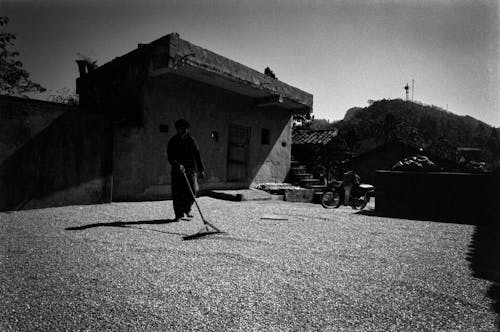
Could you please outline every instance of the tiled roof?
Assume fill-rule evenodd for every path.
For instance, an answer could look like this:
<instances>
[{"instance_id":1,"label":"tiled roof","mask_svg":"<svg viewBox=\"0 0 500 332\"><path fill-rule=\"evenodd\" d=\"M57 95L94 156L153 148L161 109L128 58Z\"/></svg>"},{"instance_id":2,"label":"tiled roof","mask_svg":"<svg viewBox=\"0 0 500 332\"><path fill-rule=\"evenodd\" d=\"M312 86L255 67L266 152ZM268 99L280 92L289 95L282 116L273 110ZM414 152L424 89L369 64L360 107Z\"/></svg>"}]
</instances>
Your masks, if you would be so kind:
<instances>
[{"instance_id":1,"label":"tiled roof","mask_svg":"<svg viewBox=\"0 0 500 332\"><path fill-rule=\"evenodd\" d=\"M293 134L293 144L318 144L325 145L332 141L336 137L338 132L335 128L331 130L299 130Z\"/></svg>"}]
</instances>

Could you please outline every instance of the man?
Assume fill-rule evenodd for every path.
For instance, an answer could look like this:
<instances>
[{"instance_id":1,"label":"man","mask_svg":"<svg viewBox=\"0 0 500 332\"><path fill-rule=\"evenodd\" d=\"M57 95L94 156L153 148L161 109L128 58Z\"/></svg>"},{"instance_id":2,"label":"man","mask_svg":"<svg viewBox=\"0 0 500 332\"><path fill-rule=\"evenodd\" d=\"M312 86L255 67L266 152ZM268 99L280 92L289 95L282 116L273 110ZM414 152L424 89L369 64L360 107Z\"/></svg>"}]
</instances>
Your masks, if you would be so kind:
<instances>
[{"instance_id":1,"label":"man","mask_svg":"<svg viewBox=\"0 0 500 332\"><path fill-rule=\"evenodd\" d=\"M172 167L171 176L171 183L173 204L175 215L175 221L178 221L185 216L191 218L191 209L194 199L191 193L181 168L184 169L193 193L196 195L198 188L197 176L204 177L204 167L201 158L198 146L195 140L191 135L189 131L190 124L185 119L178 119L175 123L177 134L169 140L167 149L168 159Z\"/></svg>"},{"instance_id":2,"label":"man","mask_svg":"<svg viewBox=\"0 0 500 332\"><path fill-rule=\"evenodd\" d=\"M343 174L344 197L344 205L349 205L350 199L351 194L356 191L360 183L360 178L353 170L349 170Z\"/></svg>"}]
</instances>

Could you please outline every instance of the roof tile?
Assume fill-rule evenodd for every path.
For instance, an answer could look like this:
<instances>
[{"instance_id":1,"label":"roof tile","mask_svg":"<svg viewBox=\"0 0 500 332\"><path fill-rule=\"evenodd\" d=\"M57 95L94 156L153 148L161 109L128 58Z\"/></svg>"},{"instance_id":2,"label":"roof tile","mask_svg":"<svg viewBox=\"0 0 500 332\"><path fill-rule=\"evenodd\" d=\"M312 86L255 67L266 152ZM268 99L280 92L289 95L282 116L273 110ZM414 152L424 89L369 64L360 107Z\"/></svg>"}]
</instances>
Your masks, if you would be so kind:
<instances>
[{"instance_id":1,"label":"roof tile","mask_svg":"<svg viewBox=\"0 0 500 332\"><path fill-rule=\"evenodd\" d=\"M336 137L338 132L335 128L330 130L299 130L293 134L293 144L317 144L326 145Z\"/></svg>"}]
</instances>

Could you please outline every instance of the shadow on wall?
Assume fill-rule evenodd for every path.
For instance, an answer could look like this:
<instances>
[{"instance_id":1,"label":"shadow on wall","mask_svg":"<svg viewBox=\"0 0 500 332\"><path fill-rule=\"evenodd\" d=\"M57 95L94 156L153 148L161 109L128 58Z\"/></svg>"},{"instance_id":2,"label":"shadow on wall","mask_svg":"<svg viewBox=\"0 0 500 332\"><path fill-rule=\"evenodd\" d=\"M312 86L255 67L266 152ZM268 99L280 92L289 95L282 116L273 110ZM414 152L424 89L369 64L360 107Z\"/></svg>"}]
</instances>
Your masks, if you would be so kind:
<instances>
[{"instance_id":1,"label":"shadow on wall","mask_svg":"<svg viewBox=\"0 0 500 332\"><path fill-rule=\"evenodd\" d=\"M291 159L291 115L289 111L277 108L270 108L259 111L263 113L274 113L275 118L273 119L276 126L269 133L267 144L262 144L261 132L257 133L255 148L262 150L257 155L252 162L253 167L249 171L250 186L252 183L273 182L284 182L289 171Z\"/></svg>"},{"instance_id":2,"label":"shadow on wall","mask_svg":"<svg viewBox=\"0 0 500 332\"><path fill-rule=\"evenodd\" d=\"M261 128L254 125L251 128L248 156L248 163L242 167L246 167L246 175L244 179L232 181L229 179L232 165L225 159L231 157L229 152L224 149L225 155L217 157L225 162L223 166L225 169L226 177L222 182L214 183L200 181L200 194L208 194L209 191L215 189L229 189L233 190L242 189L247 189L254 184L268 182L284 182L290 167L291 126L290 121L291 116L289 111L277 108L270 107L261 109L253 110L258 118L267 117L273 120L273 127L269 131L268 139L263 145L261 134ZM202 158L205 162L211 156L207 156L205 151L201 150ZM220 144L229 145L228 141L220 142ZM290 138L286 137L287 129L290 134ZM264 124L263 127L271 127ZM226 149L230 149L228 145Z\"/></svg>"},{"instance_id":3,"label":"shadow on wall","mask_svg":"<svg viewBox=\"0 0 500 332\"><path fill-rule=\"evenodd\" d=\"M86 114L81 110L74 110L65 113L8 158L0 166L0 211L28 208L36 208L72 204L87 204L101 202L104 189L104 178L106 173L108 152L110 148L105 135L107 128L103 117L96 115Z\"/></svg>"},{"instance_id":4,"label":"shadow on wall","mask_svg":"<svg viewBox=\"0 0 500 332\"><path fill-rule=\"evenodd\" d=\"M195 127L193 132L202 150L202 157L207 165L214 166L219 174L225 174L225 178L220 177L225 186L233 189L240 188L247 188L254 182L284 181L287 174L290 162L291 140L291 111L277 106L257 107L255 99L203 83L179 77L175 78L163 83L162 88L168 85L168 91L175 91L174 99L178 104L180 110L189 109L192 115L202 112L211 116L209 119L218 122L215 126L209 126L202 131L197 132L208 135L215 127L221 134L220 140L215 144L224 146L214 150L209 146L213 141L202 142L203 137L197 135ZM237 168L230 170L235 164L228 165L228 158L242 162L244 153L248 153L246 171ZM230 138L231 126L250 129L248 151L244 152L241 144L245 142L244 131L236 129ZM231 180L233 173L240 174L246 173L245 177L233 182ZM224 155L215 154L209 157L205 153L204 148ZM236 147L233 151L229 151L229 141L235 142ZM201 183L202 189L211 185ZM195 119L190 119L196 128ZM283 133L288 133L289 137L284 137ZM220 166L225 170L220 173ZM226 161L221 165L220 160ZM239 182L240 185L232 186Z\"/></svg>"}]
</instances>

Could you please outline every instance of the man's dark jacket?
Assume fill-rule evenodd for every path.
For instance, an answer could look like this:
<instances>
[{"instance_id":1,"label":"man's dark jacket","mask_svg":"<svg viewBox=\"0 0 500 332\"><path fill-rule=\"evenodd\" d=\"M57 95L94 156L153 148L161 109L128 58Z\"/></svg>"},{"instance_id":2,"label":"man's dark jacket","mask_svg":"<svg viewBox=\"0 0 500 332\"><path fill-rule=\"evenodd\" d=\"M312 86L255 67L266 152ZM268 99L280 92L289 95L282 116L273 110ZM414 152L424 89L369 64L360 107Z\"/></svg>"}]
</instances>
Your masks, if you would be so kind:
<instances>
[{"instance_id":1,"label":"man's dark jacket","mask_svg":"<svg viewBox=\"0 0 500 332\"><path fill-rule=\"evenodd\" d=\"M175 172L179 170L179 164L184 166L187 173L192 173L196 172L200 173L204 171L204 167L200 155L198 146L195 140L190 133L187 133L183 136L178 134L171 138L169 141L167 149L168 159L172 167L172 171Z\"/></svg>"}]
</instances>

